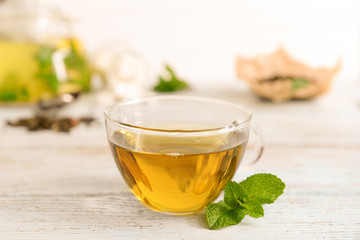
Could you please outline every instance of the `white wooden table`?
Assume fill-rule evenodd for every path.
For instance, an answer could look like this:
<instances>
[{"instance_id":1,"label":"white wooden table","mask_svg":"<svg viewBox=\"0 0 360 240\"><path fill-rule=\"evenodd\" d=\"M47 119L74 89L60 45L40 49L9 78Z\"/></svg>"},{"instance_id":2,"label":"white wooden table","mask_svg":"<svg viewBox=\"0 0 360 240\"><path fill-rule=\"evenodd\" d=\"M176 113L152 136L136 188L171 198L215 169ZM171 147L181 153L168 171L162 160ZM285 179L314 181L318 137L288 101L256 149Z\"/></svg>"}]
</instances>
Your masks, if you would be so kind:
<instances>
[{"instance_id":1,"label":"white wooden table","mask_svg":"<svg viewBox=\"0 0 360 240\"><path fill-rule=\"evenodd\" d=\"M142 206L129 191L117 170L109 149L104 129L101 104L97 104L92 110L99 119L99 123L89 127L79 126L69 134L46 132L29 133L25 129L5 127L6 120L29 115L31 111L25 108L0 108L0 239L252 239L360 239L360 82L342 82L339 78L330 94L312 101L300 101L277 104L262 101L253 96L241 82L233 81L213 81L209 84L196 83L188 94L220 98L246 105L253 111L255 120L261 127L267 143L264 155L260 162L251 168L240 168L235 177L239 181L256 172L270 172L280 177L287 185L285 192L274 204L265 206L265 216L259 219L245 218L241 224L218 230L207 230L204 213L180 217L160 214L149 210ZM86 100L76 106L85 111L91 109Z\"/></svg>"}]
</instances>

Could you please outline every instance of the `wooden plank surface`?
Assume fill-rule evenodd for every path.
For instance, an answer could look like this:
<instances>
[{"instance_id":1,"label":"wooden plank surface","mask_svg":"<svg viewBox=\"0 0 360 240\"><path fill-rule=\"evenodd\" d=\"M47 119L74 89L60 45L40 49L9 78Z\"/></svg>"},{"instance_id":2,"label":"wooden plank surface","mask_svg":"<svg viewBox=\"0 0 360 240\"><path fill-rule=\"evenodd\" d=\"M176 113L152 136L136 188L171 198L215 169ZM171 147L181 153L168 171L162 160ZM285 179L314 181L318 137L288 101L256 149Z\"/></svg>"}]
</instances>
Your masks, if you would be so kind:
<instances>
[{"instance_id":1,"label":"wooden plank surface","mask_svg":"<svg viewBox=\"0 0 360 240\"><path fill-rule=\"evenodd\" d=\"M248 106L254 113L254 119L260 125L267 142L264 156L259 163L251 167L240 167L234 179L239 181L256 172L268 172L278 175L287 185L285 192L274 204L265 206L265 216L259 219L245 218L241 224L214 231L207 230L204 213L188 216L178 217L156 213L143 207L129 191L117 170L108 147L102 117L102 105L98 104L92 109L100 122L90 127L80 126L69 134L56 134L49 132L29 133L25 130L6 127L5 120L30 114L31 110L22 108L0 108L0 239L226 239L360 239L360 85L357 81L338 85L330 94L314 101L304 101L275 104L258 100L240 83L228 81L229 84L194 85L192 91L187 94L221 98ZM88 110L86 99L71 110L78 113L77 109Z\"/></svg>"}]
</instances>

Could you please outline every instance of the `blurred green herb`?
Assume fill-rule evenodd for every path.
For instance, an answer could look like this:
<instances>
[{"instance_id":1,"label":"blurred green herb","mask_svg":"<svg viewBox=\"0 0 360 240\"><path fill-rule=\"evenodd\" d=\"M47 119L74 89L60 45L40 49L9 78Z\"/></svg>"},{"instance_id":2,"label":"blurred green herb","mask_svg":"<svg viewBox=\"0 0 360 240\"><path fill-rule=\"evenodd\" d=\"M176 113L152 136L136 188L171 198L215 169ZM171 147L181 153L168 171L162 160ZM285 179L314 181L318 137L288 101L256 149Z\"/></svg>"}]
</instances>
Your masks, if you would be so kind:
<instances>
[{"instance_id":1,"label":"blurred green herb","mask_svg":"<svg viewBox=\"0 0 360 240\"><path fill-rule=\"evenodd\" d=\"M16 73L17 72L13 72L7 75L6 75L4 80L0 87L0 101L5 102L21 101L25 101L29 99L29 93L25 86L22 86L18 81L18 77Z\"/></svg>"},{"instance_id":2,"label":"blurred green herb","mask_svg":"<svg viewBox=\"0 0 360 240\"><path fill-rule=\"evenodd\" d=\"M167 79L161 76L159 76L159 80L158 84L154 87L154 90L160 92L173 92L175 91L184 90L188 88L188 84L185 82L179 79L175 74L173 70L170 66L166 65L165 64L165 68L169 74L169 78Z\"/></svg>"},{"instance_id":3,"label":"blurred green herb","mask_svg":"<svg viewBox=\"0 0 360 240\"><path fill-rule=\"evenodd\" d=\"M80 86L82 90L86 92L90 90L91 73L86 60L77 49L73 41L74 40L70 40L70 47L68 55L64 59L64 63L66 67L68 75L67 82L76 84ZM42 46L39 50L35 56L39 67L39 71L37 73L37 77L45 81L49 89L52 93L56 95L58 91L60 84L59 80L56 75L54 71L53 66L52 57L56 50L57 49L47 46Z\"/></svg>"},{"instance_id":4,"label":"blurred green herb","mask_svg":"<svg viewBox=\"0 0 360 240\"><path fill-rule=\"evenodd\" d=\"M91 73L85 57L80 54L75 45L73 41L71 41L70 44L70 51L68 55L64 60L66 66L70 71L73 70L73 72L77 72L77 74L69 74L69 77L68 82L77 84L81 86L82 90L86 92L90 90L90 87Z\"/></svg>"},{"instance_id":5,"label":"blurred green herb","mask_svg":"<svg viewBox=\"0 0 360 240\"><path fill-rule=\"evenodd\" d=\"M264 213L263 204L269 204L274 202L283 192L285 185L281 180L274 175L270 174L256 174L251 176L239 183L229 181L226 185L224 191L224 200L217 203L211 203L206 206L206 216L208 225L210 229L216 229L240 223L246 215L255 218L263 217Z\"/></svg>"},{"instance_id":6,"label":"blurred green herb","mask_svg":"<svg viewBox=\"0 0 360 240\"><path fill-rule=\"evenodd\" d=\"M52 56L55 50L54 48L47 46L46 47L45 45L40 47L38 52L36 53L35 57L40 67L46 67L51 66L52 62Z\"/></svg>"},{"instance_id":7,"label":"blurred green herb","mask_svg":"<svg viewBox=\"0 0 360 240\"><path fill-rule=\"evenodd\" d=\"M58 78L57 77L54 72L52 64L52 56L56 49L48 46L41 46L35 56L35 58L37 61L39 69L36 75L38 78L44 80L48 87L50 91L54 94L56 94L58 90L59 84Z\"/></svg>"},{"instance_id":8,"label":"blurred green herb","mask_svg":"<svg viewBox=\"0 0 360 240\"><path fill-rule=\"evenodd\" d=\"M290 79L292 83L292 89L294 90L305 87L309 85L309 81L305 79L301 78L292 78Z\"/></svg>"}]
</instances>

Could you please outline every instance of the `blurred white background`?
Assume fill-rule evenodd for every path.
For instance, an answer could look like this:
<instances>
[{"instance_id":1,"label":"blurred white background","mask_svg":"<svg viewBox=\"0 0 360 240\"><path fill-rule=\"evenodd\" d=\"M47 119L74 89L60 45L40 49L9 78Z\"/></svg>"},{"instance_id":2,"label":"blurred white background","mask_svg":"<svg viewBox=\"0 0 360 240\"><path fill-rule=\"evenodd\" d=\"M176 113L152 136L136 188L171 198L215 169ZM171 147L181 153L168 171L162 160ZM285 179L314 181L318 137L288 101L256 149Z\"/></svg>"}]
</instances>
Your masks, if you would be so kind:
<instances>
[{"instance_id":1,"label":"blurred white background","mask_svg":"<svg viewBox=\"0 0 360 240\"><path fill-rule=\"evenodd\" d=\"M295 57L314 66L333 66L341 56L343 63L343 67L339 77L343 81L358 81L359 69L360 42L359 38L360 26L360 4L358 0L298 0L294 1L282 0L226 0L218 1L196 0L175 1L163 0L134 0L130 1L120 0L41 0L47 4L55 6L74 17L77 22L75 31L81 38L91 54L98 48L111 40L124 41L128 43L148 60L153 74L158 73L165 62L169 62L184 78L194 80L199 79L220 80L226 78L235 78L234 63L237 55L253 56L259 54L272 52L281 44Z\"/></svg>"}]
</instances>

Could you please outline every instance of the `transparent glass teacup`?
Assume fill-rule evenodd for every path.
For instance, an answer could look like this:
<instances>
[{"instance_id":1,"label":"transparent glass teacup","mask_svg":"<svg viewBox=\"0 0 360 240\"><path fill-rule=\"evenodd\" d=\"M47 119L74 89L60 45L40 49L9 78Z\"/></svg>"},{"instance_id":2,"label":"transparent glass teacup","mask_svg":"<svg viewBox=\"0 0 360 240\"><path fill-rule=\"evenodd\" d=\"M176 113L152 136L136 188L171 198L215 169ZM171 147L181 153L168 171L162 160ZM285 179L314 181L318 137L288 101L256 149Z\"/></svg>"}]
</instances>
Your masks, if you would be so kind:
<instances>
[{"instance_id":1,"label":"transparent glass teacup","mask_svg":"<svg viewBox=\"0 0 360 240\"><path fill-rule=\"evenodd\" d=\"M251 113L244 107L225 101L207 98L180 96L153 96L124 101L109 107L105 110L106 127L108 139L117 166L124 179L133 193L144 205L153 210L161 212L179 215L195 213L204 209L206 205L216 199L224 187L227 181L231 180L243 157L249 137L251 126ZM255 156L252 162L256 161L260 158L263 147L260 135L255 130L256 142Z\"/></svg>"}]
</instances>

